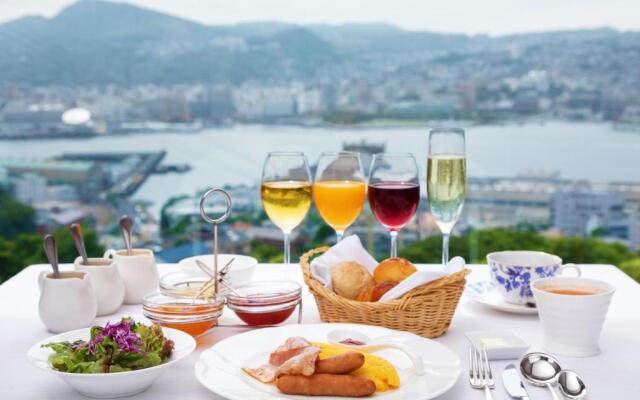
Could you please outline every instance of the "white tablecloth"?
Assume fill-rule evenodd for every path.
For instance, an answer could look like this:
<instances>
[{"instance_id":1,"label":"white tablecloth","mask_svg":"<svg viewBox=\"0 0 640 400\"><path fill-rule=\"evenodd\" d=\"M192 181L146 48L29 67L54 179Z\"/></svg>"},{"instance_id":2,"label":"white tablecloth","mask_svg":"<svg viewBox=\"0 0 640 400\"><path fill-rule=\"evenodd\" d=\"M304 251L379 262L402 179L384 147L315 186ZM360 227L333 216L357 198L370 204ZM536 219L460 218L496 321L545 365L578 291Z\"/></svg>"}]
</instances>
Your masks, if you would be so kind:
<instances>
[{"instance_id":1,"label":"white tablecloth","mask_svg":"<svg viewBox=\"0 0 640 400\"><path fill-rule=\"evenodd\" d=\"M583 265L584 276L606 280L617 288L601 338L602 355L589 358L558 357L562 367L578 371L587 384L591 400L628 400L640 398L640 384L638 376L640 372L640 286L613 266L597 265ZM38 296L37 273L47 266L37 265L28 268L0 286L0 399L84 399L56 377L29 365L25 353L31 345L51 335L40 322L37 311ZM462 358L463 373L454 388L439 399L454 400L484 399L483 392L470 389L466 376L468 344L463 332L477 330L504 329L514 330L532 345L532 351L541 349L541 327L537 317L505 314L485 308L472 302L463 296L449 331L435 340L450 348ZM223 328L215 330L199 339L197 351L165 374L148 391L131 398L157 400L219 399L198 383L193 372L194 364L200 352L226 336L244 331L241 329ZM260 265L255 274L256 279L284 279L303 280L298 266ZM507 362L493 362L494 374L497 378L497 386L493 393L496 400L509 398L502 385L501 373ZM116 320L121 315L130 315L137 319L142 317L141 306L125 306L116 314L98 319L96 323ZM318 322L319 318L312 296L306 292L303 322ZM486 266L472 266L469 282L488 279L489 274ZM551 399L549 392L526 385L532 399ZM236 322L235 315L227 309L222 322ZM176 268L176 265L160 265L161 274ZM293 316L287 323L296 322Z\"/></svg>"}]
</instances>

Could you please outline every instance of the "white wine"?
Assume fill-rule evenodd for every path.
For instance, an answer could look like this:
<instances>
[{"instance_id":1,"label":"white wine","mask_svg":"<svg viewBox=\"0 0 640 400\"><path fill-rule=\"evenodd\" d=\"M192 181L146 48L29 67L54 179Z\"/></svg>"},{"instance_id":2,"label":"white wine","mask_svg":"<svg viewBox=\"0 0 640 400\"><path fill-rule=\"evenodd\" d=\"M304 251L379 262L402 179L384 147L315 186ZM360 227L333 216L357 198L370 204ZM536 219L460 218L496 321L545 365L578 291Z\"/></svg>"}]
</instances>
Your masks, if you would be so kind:
<instances>
[{"instance_id":1,"label":"white wine","mask_svg":"<svg viewBox=\"0 0 640 400\"><path fill-rule=\"evenodd\" d=\"M459 218L463 207L466 193L466 161L464 156L458 155L433 155L428 157L427 170L427 186L429 205L430 211L435 218L438 225L442 232L449 233Z\"/></svg>"},{"instance_id":2,"label":"white wine","mask_svg":"<svg viewBox=\"0 0 640 400\"><path fill-rule=\"evenodd\" d=\"M261 187L261 196L264 209L270 220L284 232L289 233L303 221L311 205L311 193L312 191L310 182L290 181L264 182Z\"/></svg>"}]
</instances>

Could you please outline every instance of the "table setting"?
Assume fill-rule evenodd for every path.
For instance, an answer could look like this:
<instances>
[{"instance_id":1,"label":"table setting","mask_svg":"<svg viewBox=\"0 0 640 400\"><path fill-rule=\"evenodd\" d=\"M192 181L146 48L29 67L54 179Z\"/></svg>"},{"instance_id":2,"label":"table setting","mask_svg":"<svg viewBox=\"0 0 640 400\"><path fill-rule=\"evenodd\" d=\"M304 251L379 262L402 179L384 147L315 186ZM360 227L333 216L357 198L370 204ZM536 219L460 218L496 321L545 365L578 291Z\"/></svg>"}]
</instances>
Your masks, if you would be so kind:
<instances>
[{"instance_id":1,"label":"table setting","mask_svg":"<svg viewBox=\"0 0 640 400\"><path fill-rule=\"evenodd\" d=\"M56 238L46 234L43 244L49 263L29 266L0 286L0 341L6 361L0 362L0 397L11 399L79 399L83 398L188 399L328 399L373 397L383 399L589 399L634 398L638 385L632 380L639 354L640 315L633 307L640 302L640 286L613 265L573 265L552 254L514 249L487 254L487 265L470 264L458 256L449 257L448 238L463 209L465 187L464 130L435 128L430 135L427 183L430 210L443 234L442 264L418 264L398 256L397 233L415 216L420 196L416 162L411 154L375 154L366 183L357 152L322 153L313 182L305 155L293 152L273 152L265 159L261 191L265 213L284 234L284 264L262 264L248 255L219 253L218 228L232 213L232 199L224 189L212 188L201 195L200 216L212 229L211 254L186 258L175 264L157 263L152 250L135 247L133 219L123 215L119 222L125 248L108 250L101 258L86 254L80 225L68 226L80 255L74 260L58 260ZM289 236L307 215L313 198L323 220L336 231L336 244L307 250L296 264L291 263ZM367 196L375 218L390 232L390 257L378 261L348 229L359 216ZM213 199L223 203L214 216L209 205Z\"/></svg>"}]
</instances>

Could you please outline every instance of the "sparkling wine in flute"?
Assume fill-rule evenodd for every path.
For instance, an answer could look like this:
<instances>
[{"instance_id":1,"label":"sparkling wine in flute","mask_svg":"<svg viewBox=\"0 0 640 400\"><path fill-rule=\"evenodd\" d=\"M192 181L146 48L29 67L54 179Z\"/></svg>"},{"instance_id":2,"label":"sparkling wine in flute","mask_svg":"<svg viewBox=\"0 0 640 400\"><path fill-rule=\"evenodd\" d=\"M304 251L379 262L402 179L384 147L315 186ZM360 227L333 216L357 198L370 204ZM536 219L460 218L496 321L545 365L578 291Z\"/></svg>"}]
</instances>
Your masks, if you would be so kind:
<instances>
[{"instance_id":1,"label":"sparkling wine in flute","mask_svg":"<svg viewBox=\"0 0 640 400\"><path fill-rule=\"evenodd\" d=\"M285 181L277 182L264 182L261 186L261 196L264 209L270 220L284 232L289 233L303 221L311 205L311 184L307 182Z\"/></svg>"},{"instance_id":2,"label":"sparkling wine in flute","mask_svg":"<svg viewBox=\"0 0 640 400\"><path fill-rule=\"evenodd\" d=\"M464 156L458 155L432 155L428 157L427 174L427 186L430 211L435 218L440 230L444 233L450 233L461 214L466 194L466 161Z\"/></svg>"}]
</instances>

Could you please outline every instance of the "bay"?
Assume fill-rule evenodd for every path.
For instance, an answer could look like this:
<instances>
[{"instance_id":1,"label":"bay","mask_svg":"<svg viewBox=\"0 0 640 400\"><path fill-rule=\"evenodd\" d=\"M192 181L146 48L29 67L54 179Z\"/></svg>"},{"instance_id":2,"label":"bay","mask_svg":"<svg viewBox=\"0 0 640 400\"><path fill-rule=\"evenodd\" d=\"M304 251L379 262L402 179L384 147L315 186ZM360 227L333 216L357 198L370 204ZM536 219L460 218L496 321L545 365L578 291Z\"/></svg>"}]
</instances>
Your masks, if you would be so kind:
<instances>
[{"instance_id":1,"label":"bay","mask_svg":"<svg viewBox=\"0 0 640 400\"><path fill-rule=\"evenodd\" d=\"M197 133L157 133L77 139L10 141L0 142L0 158L40 159L54 157L63 153L167 150L166 164L191 164L192 170L184 174L152 175L134 196L134 199L153 201L152 212L157 215L162 204L173 195L192 194L199 189L227 184L254 184L259 182L264 158L269 151L284 150L296 150L305 152L311 164L315 163L321 151L340 150L343 144L363 141L385 144L388 152L412 152L418 161L424 181L426 164L428 127L394 128L311 128L292 126L237 125L232 127L207 129ZM530 123L522 125L476 126L467 127L467 168L469 176L512 176L532 170L558 173L565 178L603 182L610 181L640 181L640 134L614 130L609 123L576 123L555 121L542 124Z\"/></svg>"}]
</instances>

